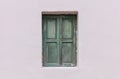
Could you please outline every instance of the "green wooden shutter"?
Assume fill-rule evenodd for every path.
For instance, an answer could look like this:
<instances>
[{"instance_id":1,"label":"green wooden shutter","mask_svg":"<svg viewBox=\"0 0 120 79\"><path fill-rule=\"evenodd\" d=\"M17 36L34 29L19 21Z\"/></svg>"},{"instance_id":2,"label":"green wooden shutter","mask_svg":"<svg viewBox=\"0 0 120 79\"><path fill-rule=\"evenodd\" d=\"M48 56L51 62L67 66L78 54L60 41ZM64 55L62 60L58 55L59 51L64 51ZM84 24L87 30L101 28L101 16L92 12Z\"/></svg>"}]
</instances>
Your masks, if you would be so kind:
<instances>
[{"instance_id":1,"label":"green wooden shutter","mask_svg":"<svg viewBox=\"0 0 120 79\"><path fill-rule=\"evenodd\" d=\"M76 21L76 17L74 16L55 16L51 15L51 16L46 15L44 16L43 17L43 30L42 28L43 32L43 66L68 66L72 67L70 66L75 66L76 64L76 54L75 47L76 49L75 45L76 47L75 42L76 38L75 40L76 35L75 37Z\"/></svg>"},{"instance_id":2,"label":"green wooden shutter","mask_svg":"<svg viewBox=\"0 0 120 79\"><path fill-rule=\"evenodd\" d=\"M42 65L47 66L59 66L60 62L59 45L59 38L58 34L59 30L58 32L59 28L59 22L58 24L59 20L58 22L59 19L55 16L46 16L44 17L43 18L43 61L44 59L43 63L45 63Z\"/></svg>"},{"instance_id":3,"label":"green wooden shutter","mask_svg":"<svg viewBox=\"0 0 120 79\"><path fill-rule=\"evenodd\" d=\"M62 19L62 40L61 38L62 46L62 62L63 66L75 66L76 64L76 50L75 52L76 48L75 46L77 45L75 45L76 43L75 44L76 38L75 40L76 34L75 35L76 25L76 20L75 22L76 18L75 16L63 16Z\"/></svg>"}]
</instances>

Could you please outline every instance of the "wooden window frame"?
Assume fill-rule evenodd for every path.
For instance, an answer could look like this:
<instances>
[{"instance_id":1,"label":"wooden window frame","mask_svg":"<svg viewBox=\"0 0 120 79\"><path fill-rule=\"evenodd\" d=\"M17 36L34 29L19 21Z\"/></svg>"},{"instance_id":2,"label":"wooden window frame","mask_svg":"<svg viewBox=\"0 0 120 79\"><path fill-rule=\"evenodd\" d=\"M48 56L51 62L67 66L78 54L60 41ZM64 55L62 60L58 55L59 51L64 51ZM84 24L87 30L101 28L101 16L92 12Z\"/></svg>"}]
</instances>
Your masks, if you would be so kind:
<instances>
[{"instance_id":1,"label":"wooden window frame","mask_svg":"<svg viewBox=\"0 0 120 79\"><path fill-rule=\"evenodd\" d=\"M76 27L75 25L76 29L77 32L77 20L78 12L76 11L43 11L42 13L42 17L45 15L49 15L49 16L53 15L57 16L64 15L70 15L68 16L72 15L76 15ZM75 38L76 46L75 44L76 50L76 61L75 66L68 66L71 67L76 67L77 65L77 34L75 32L76 36L75 34ZM49 66L52 67L66 67L64 66ZM42 62L42 66L44 67L48 67L46 66L44 66ZM43 58L42 61L43 63ZM41 20L43 21L43 19ZM43 23L44 22L42 22L42 23ZM42 25L42 27L43 27L43 26ZM43 45L42 46L43 48ZM42 50L43 52L43 49Z\"/></svg>"}]
</instances>

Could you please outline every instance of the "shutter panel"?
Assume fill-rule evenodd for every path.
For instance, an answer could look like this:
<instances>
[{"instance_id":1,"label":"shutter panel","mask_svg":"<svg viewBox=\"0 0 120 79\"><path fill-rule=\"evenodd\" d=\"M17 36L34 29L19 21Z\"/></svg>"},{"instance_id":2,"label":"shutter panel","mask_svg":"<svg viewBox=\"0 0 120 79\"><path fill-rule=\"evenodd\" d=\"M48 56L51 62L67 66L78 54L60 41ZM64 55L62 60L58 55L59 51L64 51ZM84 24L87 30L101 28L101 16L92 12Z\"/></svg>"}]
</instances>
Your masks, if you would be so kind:
<instances>
[{"instance_id":1,"label":"shutter panel","mask_svg":"<svg viewBox=\"0 0 120 79\"><path fill-rule=\"evenodd\" d=\"M63 16L62 19L62 41L61 39L62 45L62 62L63 66L75 66L76 64L76 58L75 43L75 37L76 33L75 35L76 24L75 26L76 23L75 18L77 17L73 16Z\"/></svg>"},{"instance_id":2,"label":"shutter panel","mask_svg":"<svg viewBox=\"0 0 120 79\"><path fill-rule=\"evenodd\" d=\"M59 52L59 47L58 44L59 46L58 42L59 44L58 37L58 30L59 24L58 26L58 21L57 17L54 16L50 17L52 16L43 16L43 57L44 57L43 61L43 65L46 66L59 66L60 59Z\"/></svg>"}]
</instances>

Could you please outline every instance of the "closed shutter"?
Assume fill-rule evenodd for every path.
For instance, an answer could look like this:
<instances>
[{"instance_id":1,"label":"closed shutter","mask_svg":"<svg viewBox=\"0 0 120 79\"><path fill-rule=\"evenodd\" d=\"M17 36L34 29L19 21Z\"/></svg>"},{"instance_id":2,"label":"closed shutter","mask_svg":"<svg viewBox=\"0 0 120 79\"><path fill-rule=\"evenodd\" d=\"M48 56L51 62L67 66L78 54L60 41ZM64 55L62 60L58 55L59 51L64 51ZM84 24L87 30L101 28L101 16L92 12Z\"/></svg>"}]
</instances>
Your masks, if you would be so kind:
<instances>
[{"instance_id":1,"label":"closed shutter","mask_svg":"<svg viewBox=\"0 0 120 79\"><path fill-rule=\"evenodd\" d=\"M43 32L43 66L68 66L72 67L70 66L75 66L76 64L76 47L75 43L76 37L75 33L76 27L76 16L61 16L63 15L56 16L50 15L52 16L44 15L43 18L43 30L42 28Z\"/></svg>"},{"instance_id":2,"label":"closed shutter","mask_svg":"<svg viewBox=\"0 0 120 79\"><path fill-rule=\"evenodd\" d=\"M63 66L75 66L76 62L76 54L75 47L76 49L75 45L76 47L75 43L76 39L75 40L76 34L75 35L76 25L75 16L63 16L62 19L62 40L61 38L62 46L62 62Z\"/></svg>"}]
</instances>

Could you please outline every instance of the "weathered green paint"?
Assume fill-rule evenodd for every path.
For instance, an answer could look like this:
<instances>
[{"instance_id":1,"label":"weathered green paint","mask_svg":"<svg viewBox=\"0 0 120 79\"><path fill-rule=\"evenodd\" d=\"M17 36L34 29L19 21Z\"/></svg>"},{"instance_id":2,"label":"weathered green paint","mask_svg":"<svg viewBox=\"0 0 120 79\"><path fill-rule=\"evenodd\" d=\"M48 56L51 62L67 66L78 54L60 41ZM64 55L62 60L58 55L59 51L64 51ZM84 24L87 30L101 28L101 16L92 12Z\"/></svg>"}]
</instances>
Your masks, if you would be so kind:
<instances>
[{"instance_id":1,"label":"weathered green paint","mask_svg":"<svg viewBox=\"0 0 120 79\"><path fill-rule=\"evenodd\" d=\"M63 21L62 25L63 23L62 27L63 31L62 37L63 35L63 38L72 38L72 24L71 19L67 18L68 19L63 19L62 23Z\"/></svg>"},{"instance_id":2,"label":"weathered green paint","mask_svg":"<svg viewBox=\"0 0 120 79\"><path fill-rule=\"evenodd\" d=\"M47 22L47 38L55 38L56 36L56 22L57 24L56 19L48 19Z\"/></svg>"},{"instance_id":3,"label":"weathered green paint","mask_svg":"<svg viewBox=\"0 0 120 79\"><path fill-rule=\"evenodd\" d=\"M48 15L43 15L43 23L42 21L43 27L43 33L42 31L43 35L43 66L49 66L47 67L52 66L50 67L59 66L57 67L67 66L71 67L76 65L76 37L75 30L76 32L76 16L72 15L55 15L57 16L50 15L52 16Z\"/></svg>"}]
</instances>

